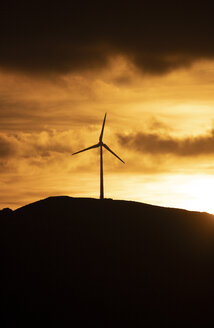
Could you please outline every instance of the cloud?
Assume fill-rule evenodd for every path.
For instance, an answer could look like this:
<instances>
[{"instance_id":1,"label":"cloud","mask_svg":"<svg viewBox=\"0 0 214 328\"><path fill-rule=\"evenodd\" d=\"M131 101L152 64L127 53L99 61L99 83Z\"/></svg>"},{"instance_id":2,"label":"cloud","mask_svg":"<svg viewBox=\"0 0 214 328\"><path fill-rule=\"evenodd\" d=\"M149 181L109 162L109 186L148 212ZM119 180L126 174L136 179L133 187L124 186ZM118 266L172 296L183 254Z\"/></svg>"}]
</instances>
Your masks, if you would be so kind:
<instances>
[{"instance_id":1,"label":"cloud","mask_svg":"<svg viewBox=\"0 0 214 328\"><path fill-rule=\"evenodd\" d=\"M72 131L67 131L59 133L53 130L51 131L43 131L39 133L30 133L6 134L0 134L0 159L11 158L30 158L45 157L43 158L49 157L53 154L70 154L73 152L71 143L72 137Z\"/></svg>"},{"instance_id":2,"label":"cloud","mask_svg":"<svg viewBox=\"0 0 214 328\"><path fill-rule=\"evenodd\" d=\"M214 57L214 47L213 40L214 28L212 3L173 2L169 1L148 3L136 1L129 2L93 1L80 2L62 1L54 3L20 1L16 3L5 2L1 7L1 24L0 35L1 41L0 64L1 69L20 71L37 74L63 74L69 72L99 68L105 66L110 58L120 54L129 60L142 71L152 74L161 74L183 66L187 66L201 58L210 59Z\"/></svg>"},{"instance_id":3,"label":"cloud","mask_svg":"<svg viewBox=\"0 0 214 328\"><path fill-rule=\"evenodd\" d=\"M14 154L16 150L15 145L12 141L10 137L9 139L6 135L0 134L0 159L5 159L10 157Z\"/></svg>"},{"instance_id":4,"label":"cloud","mask_svg":"<svg viewBox=\"0 0 214 328\"><path fill-rule=\"evenodd\" d=\"M142 153L154 155L164 155L168 154L183 157L190 157L208 155L214 155L214 128L206 134L193 137L188 137L178 138L170 136L171 135L152 133L140 133L126 135L118 134L119 143L125 147Z\"/></svg>"}]
</instances>

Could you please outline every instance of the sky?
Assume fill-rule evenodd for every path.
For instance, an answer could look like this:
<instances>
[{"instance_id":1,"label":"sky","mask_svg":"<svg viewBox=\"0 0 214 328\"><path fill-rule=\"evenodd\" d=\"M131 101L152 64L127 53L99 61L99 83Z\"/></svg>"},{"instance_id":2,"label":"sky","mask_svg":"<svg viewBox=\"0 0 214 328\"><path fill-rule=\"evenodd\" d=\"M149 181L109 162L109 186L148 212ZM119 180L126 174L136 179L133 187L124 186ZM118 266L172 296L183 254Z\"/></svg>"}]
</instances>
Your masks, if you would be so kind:
<instances>
[{"instance_id":1,"label":"sky","mask_svg":"<svg viewBox=\"0 0 214 328\"><path fill-rule=\"evenodd\" d=\"M104 185L106 198L131 200L164 206L214 213L213 191L214 187L214 36L213 9L211 3L172 1L155 2L87 1L74 3L70 1L50 2L9 1L1 5L0 18L0 38L1 42L0 61L0 208L9 207L13 209L49 196L64 195L76 197L99 197L99 152L96 148L72 157L72 153L97 143L100 134L103 118L107 111L107 116L104 134L104 142L125 161L125 165L104 149Z\"/></svg>"}]
</instances>

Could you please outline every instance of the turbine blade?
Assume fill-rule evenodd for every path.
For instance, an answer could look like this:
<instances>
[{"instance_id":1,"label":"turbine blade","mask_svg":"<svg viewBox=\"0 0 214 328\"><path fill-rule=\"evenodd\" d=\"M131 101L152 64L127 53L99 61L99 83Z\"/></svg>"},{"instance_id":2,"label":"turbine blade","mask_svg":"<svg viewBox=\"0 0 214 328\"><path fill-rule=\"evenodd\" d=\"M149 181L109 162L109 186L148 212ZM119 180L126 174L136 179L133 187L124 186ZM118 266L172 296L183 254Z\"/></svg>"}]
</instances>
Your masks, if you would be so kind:
<instances>
[{"instance_id":1,"label":"turbine blade","mask_svg":"<svg viewBox=\"0 0 214 328\"><path fill-rule=\"evenodd\" d=\"M72 154L73 155L86 151L91 149L99 147L100 144L98 143L99 144L94 145L79 151Z\"/></svg>"},{"instance_id":2,"label":"turbine blade","mask_svg":"<svg viewBox=\"0 0 214 328\"><path fill-rule=\"evenodd\" d=\"M104 129L106 118L107 113L106 112L104 118L101 132L100 136L99 141L102 141Z\"/></svg>"},{"instance_id":3,"label":"turbine blade","mask_svg":"<svg viewBox=\"0 0 214 328\"><path fill-rule=\"evenodd\" d=\"M125 164L125 162L111 150L106 144L101 144L110 152L122 162Z\"/></svg>"}]
</instances>

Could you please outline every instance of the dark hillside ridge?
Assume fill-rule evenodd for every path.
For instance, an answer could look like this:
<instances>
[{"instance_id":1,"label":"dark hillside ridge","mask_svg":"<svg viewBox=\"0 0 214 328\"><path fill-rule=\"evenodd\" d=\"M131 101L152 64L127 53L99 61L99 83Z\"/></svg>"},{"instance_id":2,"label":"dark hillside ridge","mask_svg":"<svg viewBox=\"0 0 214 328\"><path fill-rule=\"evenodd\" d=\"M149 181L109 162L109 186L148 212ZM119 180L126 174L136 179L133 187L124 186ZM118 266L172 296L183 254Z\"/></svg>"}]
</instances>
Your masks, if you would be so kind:
<instances>
[{"instance_id":1,"label":"dark hillside ridge","mask_svg":"<svg viewBox=\"0 0 214 328\"><path fill-rule=\"evenodd\" d=\"M0 314L6 323L16 325L27 322L29 326L45 324L54 324L61 327L73 324L77 326L81 324L117 327L123 326L128 323L130 327L142 326L149 327L159 327L162 323L167 327L180 327L188 324L197 327L213 327L214 263L214 216L209 214L155 206L140 203L107 199L101 200L61 196L48 198L9 212L4 215L0 211L1 275L1 307Z\"/></svg>"},{"instance_id":2,"label":"dark hillside ridge","mask_svg":"<svg viewBox=\"0 0 214 328\"><path fill-rule=\"evenodd\" d=\"M0 210L0 218L3 217L10 215L12 212L13 211L9 208L4 208Z\"/></svg>"}]
</instances>

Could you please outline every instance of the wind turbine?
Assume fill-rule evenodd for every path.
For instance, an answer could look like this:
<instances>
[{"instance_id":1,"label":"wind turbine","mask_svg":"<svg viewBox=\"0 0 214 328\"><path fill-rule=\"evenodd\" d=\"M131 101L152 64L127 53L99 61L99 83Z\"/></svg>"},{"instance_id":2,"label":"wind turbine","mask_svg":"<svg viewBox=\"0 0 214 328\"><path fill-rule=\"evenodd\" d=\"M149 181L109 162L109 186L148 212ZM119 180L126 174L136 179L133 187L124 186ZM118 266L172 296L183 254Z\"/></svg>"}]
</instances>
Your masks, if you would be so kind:
<instances>
[{"instance_id":1,"label":"wind turbine","mask_svg":"<svg viewBox=\"0 0 214 328\"><path fill-rule=\"evenodd\" d=\"M100 147L100 199L104 199L104 193L103 176L103 147L105 148L122 162L125 164L125 162L110 149L107 145L103 143L103 135L106 118L107 113L105 113L105 114L102 127L101 133L99 139L99 143L98 143L94 145L79 151L72 154L73 155L86 151L91 149Z\"/></svg>"}]
</instances>

